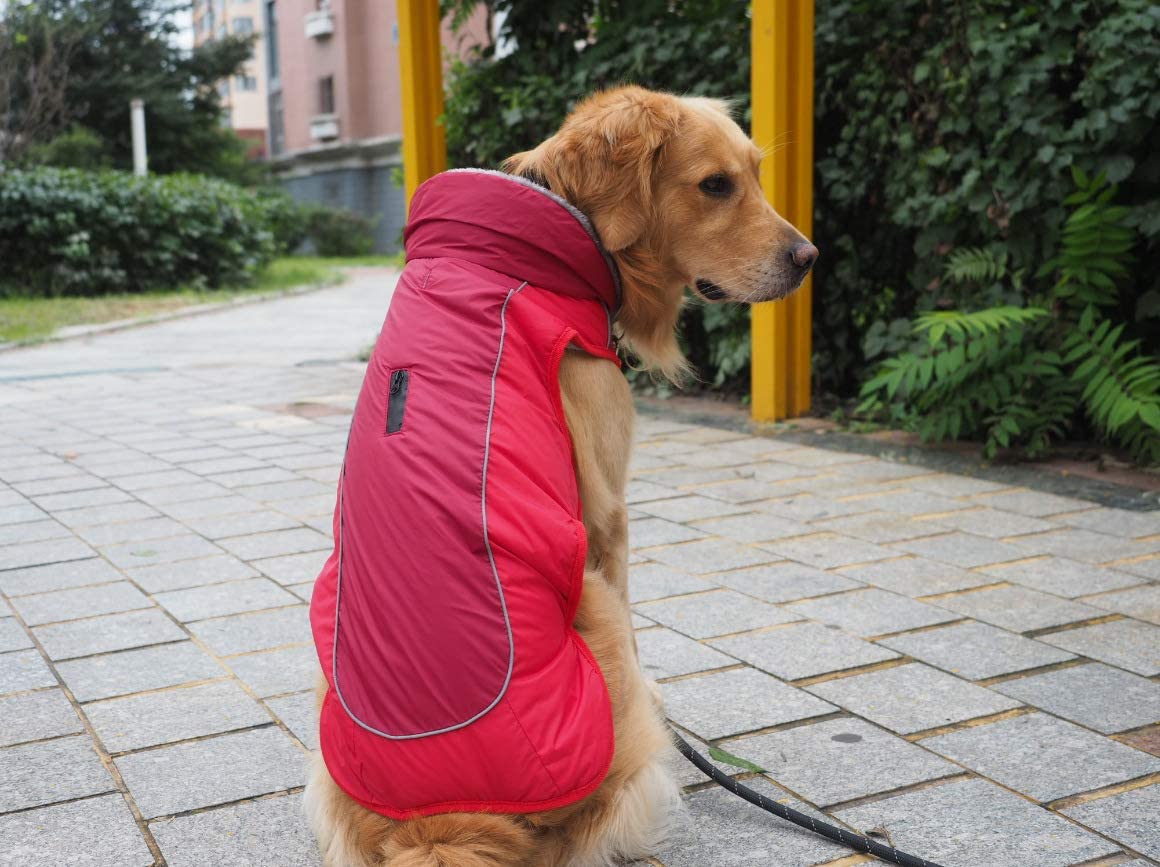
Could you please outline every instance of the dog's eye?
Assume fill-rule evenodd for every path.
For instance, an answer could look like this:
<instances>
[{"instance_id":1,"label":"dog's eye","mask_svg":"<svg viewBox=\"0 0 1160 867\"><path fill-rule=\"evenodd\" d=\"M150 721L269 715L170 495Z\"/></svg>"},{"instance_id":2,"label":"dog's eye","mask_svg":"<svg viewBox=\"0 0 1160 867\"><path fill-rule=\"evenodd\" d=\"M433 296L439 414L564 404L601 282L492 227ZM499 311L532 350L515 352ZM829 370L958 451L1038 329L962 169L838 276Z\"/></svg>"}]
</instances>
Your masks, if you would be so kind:
<instances>
[{"instance_id":1,"label":"dog's eye","mask_svg":"<svg viewBox=\"0 0 1160 867\"><path fill-rule=\"evenodd\" d=\"M733 190L733 184L729 177L723 174L718 173L705 178L699 185L700 190L708 195L720 197L725 197L731 194Z\"/></svg>"}]
</instances>

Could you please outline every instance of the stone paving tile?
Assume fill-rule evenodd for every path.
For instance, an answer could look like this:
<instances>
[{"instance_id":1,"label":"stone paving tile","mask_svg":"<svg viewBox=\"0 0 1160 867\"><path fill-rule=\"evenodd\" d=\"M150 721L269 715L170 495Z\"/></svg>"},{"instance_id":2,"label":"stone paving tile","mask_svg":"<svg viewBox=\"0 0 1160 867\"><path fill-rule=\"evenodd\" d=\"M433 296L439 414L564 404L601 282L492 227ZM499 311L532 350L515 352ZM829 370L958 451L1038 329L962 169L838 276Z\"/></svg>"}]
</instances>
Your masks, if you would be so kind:
<instances>
[{"instance_id":1,"label":"stone paving tile","mask_svg":"<svg viewBox=\"0 0 1160 867\"><path fill-rule=\"evenodd\" d=\"M865 481L880 482L898 481L903 479L912 480L922 477L931 477L932 471L928 468L890 461L882 460L873 460L857 463L851 463L835 467L837 474L847 478ZM908 480L907 487L911 487L912 483ZM943 493L941 490L934 493Z\"/></svg>"},{"instance_id":2,"label":"stone paving tile","mask_svg":"<svg viewBox=\"0 0 1160 867\"><path fill-rule=\"evenodd\" d=\"M85 702L223 676L224 672L212 659L190 642L182 642L58 663L57 670L78 701Z\"/></svg>"},{"instance_id":3,"label":"stone paving tile","mask_svg":"<svg viewBox=\"0 0 1160 867\"><path fill-rule=\"evenodd\" d=\"M170 518L162 516L142 520L103 524L77 528L74 532L88 543L98 548L104 548L119 543L134 542L171 537L187 532L187 527Z\"/></svg>"},{"instance_id":4,"label":"stone paving tile","mask_svg":"<svg viewBox=\"0 0 1160 867\"><path fill-rule=\"evenodd\" d=\"M638 565L631 566L629 570L629 601L635 603L712 589L715 585L706 580L663 564L649 562Z\"/></svg>"},{"instance_id":5,"label":"stone paving tile","mask_svg":"<svg viewBox=\"0 0 1160 867\"><path fill-rule=\"evenodd\" d=\"M838 574L791 562L781 562L767 565L732 571L715 576L715 580L732 589L771 603L779 603L860 588L865 585Z\"/></svg>"},{"instance_id":6,"label":"stone paving tile","mask_svg":"<svg viewBox=\"0 0 1160 867\"><path fill-rule=\"evenodd\" d=\"M1095 505L1088 501L1028 490L1005 491L991 495L985 495L975 498L975 502L988 507L1034 517L1044 517L1090 509Z\"/></svg>"},{"instance_id":7,"label":"stone paving tile","mask_svg":"<svg viewBox=\"0 0 1160 867\"><path fill-rule=\"evenodd\" d=\"M911 597L917 597L972 588L994 583L994 578L983 573L971 572L949 564L917 557L911 557L844 568L837 574Z\"/></svg>"},{"instance_id":8,"label":"stone paving tile","mask_svg":"<svg viewBox=\"0 0 1160 867\"><path fill-rule=\"evenodd\" d=\"M667 716L679 725L705 739L715 739L836 712L837 707L761 672L745 668L674 681L661 685Z\"/></svg>"},{"instance_id":9,"label":"stone paving tile","mask_svg":"<svg viewBox=\"0 0 1160 867\"><path fill-rule=\"evenodd\" d=\"M749 630L803 619L792 612L760 602L730 590L718 590L707 593L639 604L636 608L638 612L651 619L695 639L701 639Z\"/></svg>"},{"instance_id":10,"label":"stone paving tile","mask_svg":"<svg viewBox=\"0 0 1160 867\"><path fill-rule=\"evenodd\" d=\"M126 503L132 500L132 495L112 486L107 486L81 491L77 491L54 494L46 494L35 498L35 502L41 508L56 515L78 510L120 503Z\"/></svg>"},{"instance_id":11,"label":"stone paving tile","mask_svg":"<svg viewBox=\"0 0 1160 867\"><path fill-rule=\"evenodd\" d=\"M311 637L307 606L298 606L238 615L211 620L200 621L190 626L191 632L216 654L225 656L310 641Z\"/></svg>"},{"instance_id":12,"label":"stone paving tile","mask_svg":"<svg viewBox=\"0 0 1160 867\"><path fill-rule=\"evenodd\" d=\"M975 508L941 516L938 522L960 531L994 539L1043 532L1057 528L1056 524L1040 519L1000 510L984 508Z\"/></svg>"},{"instance_id":13,"label":"stone paving tile","mask_svg":"<svg viewBox=\"0 0 1160 867\"><path fill-rule=\"evenodd\" d=\"M271 723L270 716L240 687L229 680L91 703L85 707L85 713L105 747L111 754Z\"/></svg>"},{"instance_id":14,"label":"stone paving tile","mask_svg":"<svg viewBox=\"0 0 1160 867\"><path fill-rule=\"evenodd\" d=\"M313 688L321 672L319 661L314 644L247 654L230 658L227 663L234 673L260 697L278 695Z\"/></svg>"},{"instance_id":15,"label":"stone paving tile","mask_svg":"<svg viewBox=\"0 0 1160 867\"><path fill-rule=\"evenodd\" d=\"M271 841L277 841L277 867L318 867L321 858L304 816L300 794L237 804L197 814L155 821L149 826L170 867L271 867Z\"/></svg>"},{"instance_id":16,"label":"stone paving tile","mask_svg":"<svg viewBox=\"0 0 1160 867\"><path fill-rule=\"evenodd\" d=\"M311 690L268 699L266 703L270 709L302 744L309 749L315 750L319 748L318 718L315 693Z\"/></svg>"},{"instance_id":17,"label":"stone paving tile","mask_svg":"<svg viewBox=\"0 0 1160 867\"><path fill-rule=\"evenodd\" d=\"M308 479L297 479L290 481L286 481L236 488L238 493L260 502L271 503L292 499L297 501L321 498L328 510L334 511L336 495L335 486Z\"/></svg>"},{"instance_id":18,"label":"stone paving tile","mask_svg":"<svg viewBox=\"0 0 1160 867\"><path fill-rule=\"evenodd\" d=\"M226 495L165 504L160 507L162 511L174 518L188 524L200 520L262 511L263 507L248 498L227 491Z\"/></svg>"},{"instance_id":19,"label":"stone paving tile","mask_svg":"<svg viewBox=\"0 0 1160 867\"><path fill-rule=\"evenodd\" d=\"M950 528L933 520L921 520L889 513L870 512L865 514L848 516L817 522L813 525L815 530L836 532L861 539L865 541L881 544L947 533Z\"/></svg>"},{"instance_id":20,"label":"stone paving tile","mask_svg":"<svg viewBox=\"0 0 1160 867\"><path fill-rule=\"evenodd\" d=\"M4 816L0 816L0 862L19 867L151 867L156 861L139 830L127 805L119 793Z\"/></svg>"},{"instance_id":21,"label":"stone paving tile","mask_svg":"<svg viewBox=\"0 0 1160 867\"><path fill-rule=\"evenodd\" d=\"M57 680L38 652L34 650L0 653L0 696L18 692L46 687L57 686Z\"/></svg>"},{"instance_id":22,"label":"stone paving tile","mask_svg":"<svg viewBox=\"0 0 1160 867\"><path fill-rule=\"evenodd\" d=\"M15 524L40 520L47 517L46 513L31 503L26 501L16 505L6 506L0 506L0 525Z\"/></svg>"},{"instance_id":23,"label":"stone paving tile","mask_svg":"<svg viewBox=\"0 0 1160 867\"><path fill-rule=\"evenodd\" d=\"M136 498L155 506L164 511L164 507L181 502L190 501L222 496L230 493L228 489L213 482L204 480L191 483L134 492Z\"/></svg>"},{"instance_id":24,"label":"stone paving tile","mask_svg":"<svg viewBox=\"0 0 1160 867\"><path fill-rule=\"evenodd\" d=\"M1160 535L1160 510L1144 512L1110 508L1100 508L1058 518L1060 522L1076 527L1125 538L1135 538Z\"/></svg>"},{"instance_id":25,"label":"stone paving tile","mask_svg":"<svg viewBox=\"0 0 1160 867\"><path fill-rule=\"evenodd\" d=\"M29 808L111 791L115 789L114 781L101 762L87 736L78 736L11 747L0 751L0 813Z\"/></svg>"},{"instance_id":26,"label":"stone paving tile","mask_svg":"<svg viewBox=\"0 0 1160 867\"><path fill-rule=\"evenodd\" d=\"M42 624L104 614L115 613L152 607L152 602L129 582L120 581L113 583L76 588L20 597L12 600L12 604L28 625L35 626Z\"/></svg>"},{"instance_id":27,"label":"stone paving tile","mask_svg":"<svg viewBox=\"0 0 1160 867\"><path fill-rule=\"evenodd\" d=\"M172 469L118 477L116 485L127 491L135 493L156 488L170 488L177 487L185 483L195 483L201 481L200 477L183 469Z\"/></svg>"},{"instance_id":28,"label":"stone paving tile","mask_svg":"<svg viewBox=\"0 0 1160 867\"><path fill-rule=\"evenodd\" d=\"M801 625L792 624L765 632L720 639L711 642L711 646L782 679L794 680L871 664L897 658L897 653L819 624L807 623Z\"/></svg>"},{"instance_id":29,"label":"stone paving tile","mask_svg":"<svg viewBox=\"0 0 1160 867\"><path fill-rule=\"evenodd\" d=\"M14 483L12 487L18 490L27 497L35 499L43 495L64 493L74 491L84 491L97 488L107 487L107 483L102 479L87 473L73 472L64 477L59 477Z\"/></svg>"},{"instance_id":30,"label":"stone paving tile","mask_svg":"<svg viewBox=\"0 0 1160 867\"><path fill-rule=\"evenodd\" d=\"M969 680L980 680L1075 659L1073 655L1053 647L986 624L971 621L926 631L880 639L878 643L911 657ZM993 688L1004 691L1001 685Z\"/></svg>"},{"instance_id":31,"label":"stone paving tile","mask_svg":"<svg viewBox=\"0 0 1160 867\"><path fill-rule=\"evenodd\" d=\"M692 526L711 534L720 536L744 543L765 542L814 532L808 526L760 512L743 514L694 522Z\"/></svg>"},{"instance_id":32,"label":"stone paving tile","mask_svg":"<svg viewBox=\"0 0 1160 867\"><path fill-rule=\"evenodd\" d=\"M1016 543L1031 554L1050 554L1091 563L1101 563L1160 552L1160 539L1146 541L1133 540L1082 529L1068 528L1017 539Z\"/></svg>"},{"instance_id":33,"label":"stone paving tile","mask_svg":"<svg viewBox=\"0 0 1160 867\"><path fill-rule=\"evenodd\" d=\"M861 716L900 734L910 734L1020 707L1020 702L919 663L915 663L807 686L812 693L842 706Z\"/></svg>"},{"instance_id":34,"label":"stone paving tile","mask_svg":"<svg viewBox=\"0 0 1160 867\"><path fill-rule=\"evenodd\" d=\"M1026 550L1007 543L978 536L956 532L943 536L931 537L895 543L891 546L896 549L964 568L971 568L1026 558L1028 554Z\"/></svg>"},{"instance_id":35,"label":"stone paving tile","mask_svg":"<svg viewBox=\"0 0 1160 867\"><path fill-rule=\"evenodd\" d=\"M705 574L729 570L770 562L778 558L753 548L726 541L708 539L690 542L650 551L650 556L657 561L697 574Z\"/></svg>"},{"instance_id":36,"label":"stone paving tile","mask_svg":"<svg viewBox=\"0 0 1160 867\"><path fill-rule=\"evenodd\" d=\"M1132 586L1140 584L1140 579L1127 573L1056 557L1048 557L1040 559L993 567L985 571L999 581L1007 581L1057 595L1070 598Z\"/></svg>"},{"instance_id":37,"label":"stone paving tile","mask_svg":"<svg viewBox=\"0 0 1160 867\"><path fill-rule=\"evenodd\" d=\"M696 487L695 492L699 495L721 501L739 505L752 503L769 498L770 494L769 480L764 478L743 478L732 481L716 482ZM793 468L787 468L788 473L791 477L797 474ZM768 474L770 465L764 465L763 474Z\"/></svg>"},{"instance_id":38,"label":"stone paving tile","mask_svg":"<svg viewBox=\"0 0 1160 867\"><path fill-rule=\"evenodd\" d=\"M125 569L132 569L152 565L221 554L223 550L199 536L189 534L168 538L154 539L115 545L102 550L103 555L116 566Z\"/></svg>"},{"instance_id":39,"label":"stone paving tile","mask_svg":"<svg viewBox=\"0 0 1160 867\"><path fill-rule=\"evenodd\" d=\"M762 549L775 553L779 558L788 559L819 568L826 569L890 558L897 555L891 550L860 540L832 533L820 533L812 536L796 538L763 545Z\"/></svg>"},{"instance_id":40,"label":"stone paving tile","mask_svg":"<svg viewBox=\"0 0 1160 867\"><path fill-rule=\"evenodd\" d=\"M919 747L858 719L840 718L723 743L723 748L734 755L753 762L766 769L772 778L815 804L827 806L962 772L960 768Z\"/></svg>"},{"instance_id":41,"label":"stone paving tile","mask_svg":"<svg viewBox=\"0 0 1160 867\"><path fill-rule=\"evenodd\" d=\"M1006 487L1001 484L967 476L942 473L935 473L906 481L907 487L917 490L925 491L951 497L965 497L979 494L1003 491Z\"/></svg>"},{"instance_id":42,"label":"stone paving tile","mask_svg":"<svg viewBox=\"0 0 1160 867\"><path fill-rule=\"evenodd\" d=\"M1160 683L1096 663L993 684L991 688L1056 715L1106 734L1133 729L1160 721Z\"/></svg>"},{"instance_id":43,"label":"stone paving tile","mask_svg":"<svg viewBox=\"0 0 1160 867\"><path fill-rule=\"evenodd\" d=\"M222 486L232 489L249 486L285 481L297 480L301 478L298 474L276 467L271 466L266 468L243 470L219 474L212 476L212 480Z\"/></svg>"},{"instance_id":44,"label":"stone paving tile","mask_svg":"<svg viewBox=\"0 0 1160 867\"><path fill-rule=\"evenodd\" d=\"M222 540L219 544L232 554L246 560L330 549L332 545L331 540L323 534L309 528L296 528Z\"/></svg>"},{"instance_id":45,"label":"stone paving tile","mask_svg":"<svg viewBox=\"0 0 1160 867\"><path fill-rule=\"evenodd\" d=\"M278 530L291 529L299 526L300 522L274 511L253 511L244 513L215 516L185 520L185 524L197 533L215 541L234 536L239 536Z\"/></svg>"},{"instance_id":46,"label":"stone paving tile","mask_svg":"<svg viewBox=\"0 0 1160 867\"><path fill-rule=\"evenodd\" d=\"M1160 627L1128 620L1124 620L1067 630L1041 636L1040 640L1069 651L1147 676L1160 675Z\"/></svg>"},{"instance_id":47,"label":"stone paving tile","mask_svg":"<svg viewBox=\"0 0 1160 867\"><path fill-rule=\"evenodd\" d=\"M1117 735L1115 740L1160 758L1160 723L1133 732Z\"/></svg>"},{"instance_id":48,"label":"stone paving tile","mask_svg":"<svg viewBox=\"0 0 1160 867\"><path fill-rule=\"evenodd\" d=\"M792 603L786 606L785 610L820 622L835 625L850 633L864 637L894 633L958 619L956 615L935 606L922 603L903 596L875 588L868 588L840 594Z\"/></svg>"},{"instance_id":49,"label":"stone paving tile","mask_svg":"<svg viewBox=\"0 0 1160 867\"><path fill-rule=\"evenodd\" d=\"M60 689L51 689L0 698L0 747L84 732L83 727L72 706Z\"/></svg>"},{"instance_id":50,"label":"stone paving tile","mask_svg":"<svg viewBox=\"0 0 1160 867\"><path fill-rule=\"evenodd\" d=\"M796 465L812 467L831 467L843 464L861 462L868 460L865 456L827 449L804 447L785 452L779 455L778 459Z\"/></svg>"},{"instance_id":51,"label":"stone paving tile","mask_svg":"<svg viewBox=\"0 0 1160 867\"><path fill-rule=\"evenodd\" d=\"M969 504L957 499L919 491L902 490L881 494L859 497L859 504L878 510L913 516L948 513L969 508Z\"/></svg>"},{"instance_id":52,"label":"stone paving tile","mask_svg":"<svg viewBox=\"0 0 1160 867\"><path fill-rule=\"evenodd\" d=\"M637 479L631 479L628 484L626 490L626 503L630 505L656 500L683 496L683 492L671 487Z\"/></svg>"},{"instance_id":53,"label":"stone paving tile","mask_svg":"<svg viewBox=\"0 0 1160 867\"><path fill-rule=\"evenodd\" d=\"M270 580L263 578L255 578L155 594L154 600L183 622L190 622L210 618L296 604L299 600Z\"/></svg>"},{"instance_id":54,"label":"stone paving tile","mask_svg":"<svg viewBox=\"0 0 1160 867\"><path fill-rule=\"evenodd\" d=\"M1156 821L1160 813L1160 783L1061 810L1064 814L1097 831L1125 844L1136 851L1154 860L1160 860L1160 822Z\"/></svg>"},{"instance_id":55,"label":"stone paving tile","mask_svg":"<svg viewBox=\"0 0 1160 867\"><path fill-rule=\"evenodd\" d=\"M678 523L654 517L631 520L628 525L628 537L630 546L636 549L676 543L705 537L705 533Z\"/></svg>"},{"instance_id":56,"label":"stone paving tile","mask_svg":"<svg viewBox=\"0 0 1160 867\"><path fill-rule=\"evenodd\" d=\"M315 585L314 581L302 582L304 583L288 586L286 589L295 594L300 599L308 603L311 602L313 590Z\"/></svg>"},{"instance_id":57,"label":"stone paving tile","mask_svg":"<svg viewBox=\"0 0 1160 867\"><path fill-rule=\"evenodd\" d=\"M1130 573L1139 576L1147 578L1153 581L1160 581L1160 557L1154 557L1129 563L1118 564L1116 568Z\"/></svg>"},{"instance_id":58,"label":"stone paving tile","mask_svg":"<svg viewBox=\"0 0 1160 867\"><path fill-rule=\"evenodd\" d=\"M1121 613L1137 619L1160 625L1160 586L1153 584L1102 595L1083 600L1086 603L1110 611Z\"/></svg>"},{"instance_id":59,"label":"stone paving tile","mask_svg":"<svg viewBox=\"0 0 1160 867\"><path fill-rule=\"evenodd\" d=\"M76 528L120 522L134 522L159 516L157 510L143 503L131 501L126 502L122 501L54 512L53 517L67 527Z\"/></svg>"},{"instance_id":60,"label":"stone paving tile","mask_svg":"<svg viewBox=\"0 0 1160 867\"><path fill-rule=\"evenodd\" d=\"M114 761L144 817L151 818L279 791L302 785L305 777L305 755L282 730L274 727L260 729L174 745L122 756ZM173 786L174 779L183 781L181 786Z\"/></svg>"},{"instance_id":61,"label":"stone paving tile","mask_svg":"<svg viewBox=\"0 0 1160 867\"><path fill-rule=\"evenodd\" d=\"M72 621L34 628L34 632L50 659L55 661L182 640L186 638L185 633L158 609L148 609Z\"/></svg>"},{"instance_id":62,"label":"stone paving tile","mask_svg":"<svg viewBox=\"0 0 1160 867\"><path fill-rule=\"evenodd\" d=\"M1017 632L1026 632L1104 616L1105 612L1084 604L1068 601L1052 595L1017 586L980 589L956 595L933 597L929 602L960 614Z\"/></svg>"},{"instance_id":63,"label":"stone paving tile","mask_svg":"<svg viewBox=\"0 0 1160 867\"><path fill-rule=\"evenodd\" d=\"M75 538L36 541L31 543L0 546L0 571L90 558L95 556L95 552L87 545Z\"/></svg>"},{"instance_id":64,"label":"stone paving tile","mask_svg":"<svg viewBox=\"0 0 1160 867\"><path fill-rule=\"evenodd\" d=\"M715 788L695 793L686 799L687 812L657 855L665 867L748 867L757 864L775 864L779 867L810 867L837 859L848 853L848 849L810 832L756 810L739 810L737 798L726 790ZM825 819L822 815L765 780L746 780L747 786L770 798L800 811Z\"/></svg>"},{"instance_id":65,"label":"stone paving tile","mask_svg":"<svg viewBox=\"0 0 1160 867\"><path fill-rule=\"evenodd\" d=\"M742 505L726 503L716 499L694 495L690 495L676 498L644 502L636 505L639 510L663 519L678 522L690 521L735 514L746 511L746 507Z\"/></svg>"},{"instance_id":66,"label":"stone paving tile","mask_svg":"<svg viewBox=\"0 0 1160 867\"><path fill-rule=\"evenodd\" d=\"M857 501L843 502L811 494L802 494L784 499L771 500L756 504L759 509L781 517L805 523L831 518L874 511L873 506L861 504Z\"/></svg>"},{"instance_id":67,"label":"stone paving tile","mask_svg":"<svg viewBox=\"0 0 1160 867\"><path fill-rule=\"evenodd\" d=\"M18 543L22 544L45 540L62 539L70 536L70 531L62 525L53 520L42 520L35 522L0 526L0 546Z\"/></svg>"},{"instance_id":68,"label":"stone paving tile","mask_svg":"<svg viewBox=\"0 0 1160 867\"><path fill-rule=\"evenodd\" d=\"M258 573L244 562L229 555L218 554L213 556L127 569L126 574L148 593L154 594L253 577Z\"/></svg>"},{"instance_id":69,"label":"stone paving tile","mask_svg":"<svg viewBox=\"0 0 1160 867\"><path fill-rule=\"evenodd\" d=\"M642 669L647 678L655 680L715 669L736 664L735 660L716 650L663 627L638 631L635 634Z\"/></svg>"},{"instance_id":70,"label":"stone paving tile","mask_svg":"<svg viewBox=\"0 0 1160 867\"><path fill-rule=\"evenodd\" d=\"M1034 713L923 740L923 745L1017 791L1044 802L1122 782L1160 771L1160 759L1045 714Z\"/></svg>"},{"instance_id":71,"label":"stone paving tile","mask_svg":"<svg viewBox=\"0 0 1160 867\"><path fill-rule=\"evenodd\" d=\"M33 643L15 617L0 617L0 653L33 647Z\"/></svg>"},{"instance_id":72,"label":"stone paving tile","mask_svg":"<svg viewBox=\"0 0 1160 867\"><path fill-rule=\"evenodd\" d=\"M985 780L971 779L936 786L839 811L835 816L864 833L882 827L889 829L893 845L948 867L1010 867L1014 865L1034 865L1038 867L1067 867L1119 852L1119 847Z\"/></svg>"}]
</instances>

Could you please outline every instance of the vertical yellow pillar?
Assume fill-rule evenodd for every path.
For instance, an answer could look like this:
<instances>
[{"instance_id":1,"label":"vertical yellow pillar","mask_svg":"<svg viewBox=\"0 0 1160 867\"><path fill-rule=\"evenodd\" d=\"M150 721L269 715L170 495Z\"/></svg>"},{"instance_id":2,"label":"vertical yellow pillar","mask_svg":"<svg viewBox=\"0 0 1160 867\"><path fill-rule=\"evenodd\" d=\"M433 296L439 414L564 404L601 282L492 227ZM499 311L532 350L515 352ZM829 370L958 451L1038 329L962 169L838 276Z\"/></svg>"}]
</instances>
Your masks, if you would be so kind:
<instances>
[{"instance_id":1,"label":"vertical yellow pillar","mask_svg":"<svg viewBox=\"0 0 1160 867\"><path fill-rule=\"evenodd\" d=\"M414 192L422 182L446 168L446 148L444 130L438 120L443 112L440 0L397 0L403 121L402 151L406 201L408 209Z\"/></svg>"},{"instance_id":2,"label":"vertical yellow pillar","mask_svg":"<svg viewBox=\"0 0 1160 867\"><path fill-rule=\"evenodd\" d=\"M752 19L752 131L754 140L768 155L762 163L762 186L776 210L808 236L812 233L814 10L813 0L754 0ZM751 386L752 416L756 421L772 421L806 413L810 405L810 379L812 282L809 277L789 300L754 305L751 320L752 362Z\"/></svg>"}]
</instances>

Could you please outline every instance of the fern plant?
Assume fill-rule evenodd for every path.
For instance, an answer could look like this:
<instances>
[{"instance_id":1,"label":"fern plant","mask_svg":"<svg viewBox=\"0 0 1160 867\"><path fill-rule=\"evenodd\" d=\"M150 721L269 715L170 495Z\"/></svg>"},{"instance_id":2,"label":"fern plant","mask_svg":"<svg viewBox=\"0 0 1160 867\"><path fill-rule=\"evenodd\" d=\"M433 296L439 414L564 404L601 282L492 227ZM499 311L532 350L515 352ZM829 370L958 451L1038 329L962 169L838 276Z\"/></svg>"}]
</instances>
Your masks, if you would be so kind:
<instances>
[{"instance_id":1,"label":"fern plant","mask_svg":"<svg viewBox=\"0 0 1160 867\"><path fill-rule=\"evenodd\" d=\"M1098 436L1127 450L1140 463L1160 463L1160 359L1142 354L1140 341L1125 337L1126 324L1110 319L1117 305L1117 280L1127 273L1134 235L1124 224L1128 209L1113 204L1116 188L1073 169L1077 190L1065 202L1073 208L1064 225L1059 254L1037 271L1033 282L1042 288L1025 285L1023 271L1011 271L1005 254L992 248L961 249L948 255L943 279L965 290L995 288L1021 299L1022 304L924 313L911 322L918 346L883 362L863 387L861 411L882 414L918 432L924 441L974 439L982 441L984 457L991 459L1002 449L1017 449L1031 458L1046 454L1053 443L1075 432L1086 421Z\"/></svg>"}]
</instances>

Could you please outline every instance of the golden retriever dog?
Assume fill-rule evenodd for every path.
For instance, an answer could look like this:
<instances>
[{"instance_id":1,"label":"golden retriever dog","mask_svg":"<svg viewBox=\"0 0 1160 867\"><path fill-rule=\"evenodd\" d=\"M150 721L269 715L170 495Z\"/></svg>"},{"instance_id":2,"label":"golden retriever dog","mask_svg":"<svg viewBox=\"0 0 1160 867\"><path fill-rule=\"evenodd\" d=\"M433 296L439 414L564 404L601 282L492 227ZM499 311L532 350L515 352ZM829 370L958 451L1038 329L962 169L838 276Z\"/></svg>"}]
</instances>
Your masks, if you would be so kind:
<instances>
[{"instance_id":1,"label":"golden retriever dog","mask_svg":"<svg viewBox=\"0 0 1160 867\"><path fill-rule=\"evenodd\" d=\"M509 158L504 169L547 187L587 215L620 270L624 300L616 324L623 341L645 368L675 380L687 370L675 333L686 287L694 287L710 301L758 302L783 298L800 286L818 251L767 203L759 183L760 151L732 120L723 102L622 87L594 95L578 105L557 133L534 149ZM615 366L580 352L565 353L559 376L588 537L586 575L575 625L595 656L610 691L616 750L609 773L594 794L561 810L523 815L451 813L397 822L357 805L334 784L319 758L306 792L307 808L329 867L596 867L647 856L658 848L679 802L678 791L662 766L670 744L655 687L646 681L637 661L627 595L628 524L625 495L634 420L633 400L626 379Z\"/></svg>"}]
</instances>

